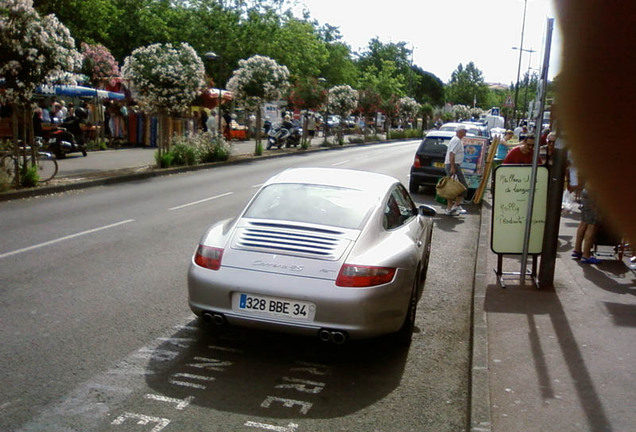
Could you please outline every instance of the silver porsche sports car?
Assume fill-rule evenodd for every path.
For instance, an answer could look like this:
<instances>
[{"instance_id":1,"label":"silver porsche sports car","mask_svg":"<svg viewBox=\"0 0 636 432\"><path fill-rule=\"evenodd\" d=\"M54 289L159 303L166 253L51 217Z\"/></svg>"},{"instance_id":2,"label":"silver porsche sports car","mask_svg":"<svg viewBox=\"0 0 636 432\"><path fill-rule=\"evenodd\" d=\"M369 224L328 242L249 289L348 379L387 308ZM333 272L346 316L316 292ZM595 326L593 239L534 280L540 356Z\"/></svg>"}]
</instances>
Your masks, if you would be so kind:
<instances>
[{"instance_id":1,"label":"silver porsche sports car","mask_svg":"<svg viewBox=\"0 0 636 432\"><path fill-rule=\"evenodd\" d=\"M327 168L297 168L287 170L269 179L254 196L239 216L213 225L202 238L192 258L188 274L189 306L195 314L219 325L228 324L317 336L322 340L340 344L349 339L359 339L394 333L397 342L410 344L417 305L424 286L431 246L433 208L426 206L417 208L405 187L394 177L369 172Z\"/></svg>"}]
</instances>

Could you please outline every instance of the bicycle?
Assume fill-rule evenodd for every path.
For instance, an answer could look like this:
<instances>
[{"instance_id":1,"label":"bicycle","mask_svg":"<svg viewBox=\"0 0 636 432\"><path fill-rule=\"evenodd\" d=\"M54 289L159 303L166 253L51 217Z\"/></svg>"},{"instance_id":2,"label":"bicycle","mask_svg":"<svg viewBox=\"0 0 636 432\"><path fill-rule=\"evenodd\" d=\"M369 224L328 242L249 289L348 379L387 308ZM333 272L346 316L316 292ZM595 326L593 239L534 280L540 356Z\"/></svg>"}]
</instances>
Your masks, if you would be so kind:
<instances>
[{"instance_id":1,"label":"bicycle","mask_svg":"<svg viewBox=\"0 0 636 432\"><path fill-rule=\"evenodd\" d=\"M38 181L42 183L50 181L58 173L58 163L50 152L37 151L36 156L36 165L39 179ZM16 156L12 153L8 153L0 158L0 168L11 178L15 178ZM22 162L24 158L20 156L17 158L17 162L18 169L22 169ZM32 165L32 156L28 156L26 160L27 167ZM36 138L36 145L39 147L43 146L41 138ZM22 151L29 153L31 149L28 147L21 147Z\"/></svg>"}]
</instances>

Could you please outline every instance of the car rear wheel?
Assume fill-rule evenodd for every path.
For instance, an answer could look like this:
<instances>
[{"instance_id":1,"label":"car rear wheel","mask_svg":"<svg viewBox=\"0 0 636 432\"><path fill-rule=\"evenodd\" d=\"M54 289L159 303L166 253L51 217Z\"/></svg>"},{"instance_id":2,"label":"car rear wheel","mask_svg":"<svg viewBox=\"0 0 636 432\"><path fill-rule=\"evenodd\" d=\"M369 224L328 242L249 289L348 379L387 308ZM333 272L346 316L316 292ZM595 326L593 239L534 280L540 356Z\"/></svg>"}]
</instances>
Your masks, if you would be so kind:
<instances>
[{"instance_id":1,"label":"car rear wheel","mask_svg":"<svg viewBox=\"0 0 636 432\"><path fill-rule=\"evenodd\" d=\"M418 299L418 287L420 279L420 272L418 271L415 278L407 312L404 322L396 334L396 343L400 346L406 347L410 346L415 325L415 321Z\"/></svg>"}]
</instances>

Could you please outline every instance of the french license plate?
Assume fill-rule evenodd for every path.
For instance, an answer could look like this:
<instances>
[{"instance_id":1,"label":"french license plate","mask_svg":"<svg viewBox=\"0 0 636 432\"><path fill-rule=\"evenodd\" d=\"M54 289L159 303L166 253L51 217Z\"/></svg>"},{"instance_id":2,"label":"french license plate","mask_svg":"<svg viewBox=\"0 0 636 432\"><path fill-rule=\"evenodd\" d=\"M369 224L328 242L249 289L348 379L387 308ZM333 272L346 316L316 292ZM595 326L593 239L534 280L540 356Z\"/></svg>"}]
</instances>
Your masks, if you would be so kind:
<instances>
[{"instance_id":1,"label":"french license plate","mask_svg":"<svg viewBox=\"0 0 636 432\"><path fill-rule=\"evenodd\" d=\"M313 303L294 300L264 296L258 296L250 294L241 293L234 296L234 309L236 310L266 315L296 319L306 321L313 321L317 307Z\"/></svg>"},{"instance_id":2,"label":"french license plate","mask_svg":"<svg viewBox=\"0 0 636 432\"><path fill-rule=\"evenodd\" d=\"M445 167L443 162L433 162L432 166L439 168L443 168Z\"/></svg>"}]
</instances>

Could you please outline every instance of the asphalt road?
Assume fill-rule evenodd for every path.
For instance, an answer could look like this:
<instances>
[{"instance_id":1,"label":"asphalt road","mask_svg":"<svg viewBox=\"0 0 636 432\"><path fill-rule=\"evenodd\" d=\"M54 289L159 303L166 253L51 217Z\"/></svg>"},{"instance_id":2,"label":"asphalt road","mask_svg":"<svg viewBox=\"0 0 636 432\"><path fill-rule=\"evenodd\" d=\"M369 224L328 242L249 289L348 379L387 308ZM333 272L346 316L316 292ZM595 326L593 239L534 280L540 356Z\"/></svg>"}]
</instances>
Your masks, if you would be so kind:
<instances>
[{"instance_id":1,"label":"asphalt road","mask_svg":"<svg viewBox=\"0 0 636 432\"><path fill-rule=\"evenodd\" d=\"M39 431L304 431L465 431L468 420L469 350L472 281L480 215L476 208L460 218L436 216L431 259L425 291L419 305L414 340L409 350L397 350L384 340L353 343L338 348L311 339L236 329L221 334L195 320L187 305L186 270L192 252L207 226L240 210L266 178L290 166L334 166L393 174L406 184L416 142L353 148L273 159L55 195L0 203L3 229L0 233L0 363L0 430ZM433 204L433 195L423 190L413 198L420 204Z\"/></svg>"}]
</instances>

